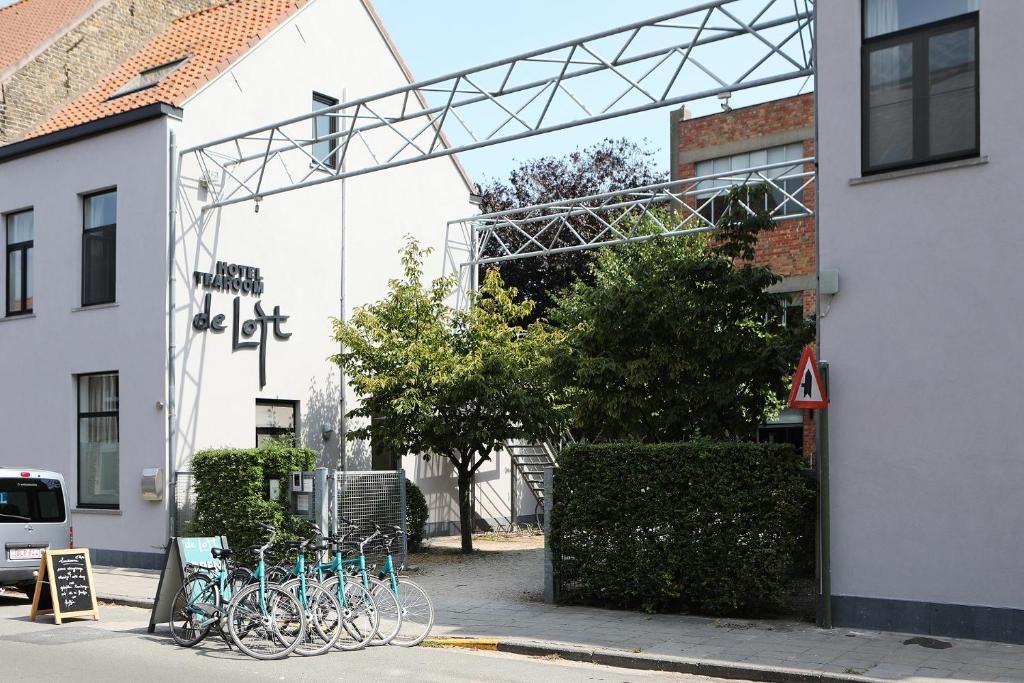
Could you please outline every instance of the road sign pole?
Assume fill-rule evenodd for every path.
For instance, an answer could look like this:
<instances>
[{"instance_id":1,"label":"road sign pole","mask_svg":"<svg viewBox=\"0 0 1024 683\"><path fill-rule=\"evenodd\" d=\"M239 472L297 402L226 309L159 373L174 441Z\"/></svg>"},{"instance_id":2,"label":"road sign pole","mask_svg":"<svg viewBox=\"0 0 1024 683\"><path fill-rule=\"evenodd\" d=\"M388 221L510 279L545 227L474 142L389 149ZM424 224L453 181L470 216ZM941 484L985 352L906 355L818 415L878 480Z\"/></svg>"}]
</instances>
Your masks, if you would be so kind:
<instances>
[{"instance_id":1,"label":"road sign pole","mask_svg":"<svg viewBox=\"0 0 1024 683\"><path fill-rule=\"evenodd\" d=\"M817 459L819 518L819 557L820 593L819 626L830 629L832 626L830 540L830 509L828 433L828 407L817 410ZM828 362L820 362L819 368L826 397L830 392Z\"/></svg>"}]
</instances>

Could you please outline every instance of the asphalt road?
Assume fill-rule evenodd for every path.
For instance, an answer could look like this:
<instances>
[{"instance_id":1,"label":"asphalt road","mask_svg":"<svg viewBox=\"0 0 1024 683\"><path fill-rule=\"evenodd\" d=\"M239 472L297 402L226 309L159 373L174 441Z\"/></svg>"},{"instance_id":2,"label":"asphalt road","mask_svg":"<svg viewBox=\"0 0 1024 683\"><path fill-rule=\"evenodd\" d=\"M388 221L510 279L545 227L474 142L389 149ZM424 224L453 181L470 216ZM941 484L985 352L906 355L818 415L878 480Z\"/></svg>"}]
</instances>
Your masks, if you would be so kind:
<instances>
[{"instance_id":1,"label":"asphalt road","mask_svg":"<svg viewBox=\"0 0 1024 683\"><path fill-rule=\"evenodd\" d=\"M69 620L57 627L49 614L33 622L29 621L29 601L3 593L0 597L0 681L34 680L87 682L94 681L186 681L190 680L227 681L324 681L341 679L423 681L520 681L534 683L553 681L691 681L709 683L714 679L615 668L494 653L453 649L381 647L354 653L336 652L313 658L292 657L274 662L258 662L227 648L221 639L212 636L194 649L182 649L174 643L164 625L153 634L147 633L149 611L128 607L102 606L100 620Z\"/></svg>"}]
</instances>

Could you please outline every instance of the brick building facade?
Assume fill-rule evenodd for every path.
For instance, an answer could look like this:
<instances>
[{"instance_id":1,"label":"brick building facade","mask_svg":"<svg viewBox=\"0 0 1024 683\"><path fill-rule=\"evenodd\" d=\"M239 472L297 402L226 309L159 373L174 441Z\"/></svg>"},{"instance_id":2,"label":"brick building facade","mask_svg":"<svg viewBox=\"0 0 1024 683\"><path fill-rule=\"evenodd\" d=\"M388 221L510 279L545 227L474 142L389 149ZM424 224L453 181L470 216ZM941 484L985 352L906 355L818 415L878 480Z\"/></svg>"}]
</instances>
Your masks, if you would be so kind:
<instances>
[{"instance_id":1,"label":"brick building facade","mask_svg":"<svg viewBox=\"0 0 1024 683\"><path fill-rule=\"evenodd\" d=\"M814 157L814 94L805 94L692 119L682 109L671 112L671 171L673 180L697 177L710 172L737 170L774 162ZM790 319L799 313L806 317L814 315L816 306L815 224L813 218L792 218L778 221L776 229L760 237L755 262L768 266L784 280L772 290L788 296L782 314ZM802 448L802 453L812 460L815 450L815 429L812 412L786 410L776 422L762 426L760 431L761 439L792 442ZM803 192L802 203L814 210L814 187L812 183Z\"/></svg>"},{"instance_id":2,"label":"brick building facade","mask_svg":"<svg viewBox=\"0 0 1024 683\"><path fill-rule=\"evenodd\" d=\"M22 0L0 10L0 42L12 43L15 37L30 34L38 39L21 43L18 52L7 55L6 63L0 62L0 146L17 141L71 101L89 89L117 65L166 28L174 19L203 8L219 4L224 0L98 0L60 3L64 6L59 8L50 0ZM72 4L71 10L62 16L57 12Z\"/></svg>"}]
</instances>

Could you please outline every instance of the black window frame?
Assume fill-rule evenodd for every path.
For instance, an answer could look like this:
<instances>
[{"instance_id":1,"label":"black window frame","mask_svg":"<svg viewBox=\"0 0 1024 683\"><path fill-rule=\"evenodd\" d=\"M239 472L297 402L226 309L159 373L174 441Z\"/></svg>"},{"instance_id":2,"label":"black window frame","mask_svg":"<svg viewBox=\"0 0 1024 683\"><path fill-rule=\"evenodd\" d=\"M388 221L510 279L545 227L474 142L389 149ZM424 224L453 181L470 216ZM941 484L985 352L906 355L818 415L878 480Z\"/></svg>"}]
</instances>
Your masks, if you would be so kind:
<instances>
[{"instance_id":1,"label":"black window frame","mask_svg":"<svg viewBox=\"0 0 1024 683\"><path fill-rule=\"evenodd\" d=\"M276 439L286 435L291 434L293 438L293 445L298 445L297 433L299 429L300 409L300 402L296 400L268 399L256 398L254 407L265 405L290 407L293 412L293 425L292 429L276 427L263 427L255 426L255 445L258 449L261 434Z\"/></svg>"},{"instance_id":2,"label":"black window frame","mask_svg":"<svg viewBox=\"0 0 1024 683\"><path fill-rule=\"evenodd\" d=\"M4 214L4 236L6 243L5 262L5 315L9 317L21 315L30 315L33 311L33 307L29 305L28 286L31 277L28 264L28 250L34 250L34 208L28 208ZM9 223L11 218L26 213L33 213L33 230L32 239L15 243L9 242ZM21 310L12 311L10 307L11 299L11 275L10 271L11 255L16 252L20 252L21 272Z\"/></svg>"},{"instance_id":3,"label":"black window frame","mask_svg":"<svg viewBox=\"0 0 1024 683\"><path fill-rule=\"evenodd\" d=\"M320 119L328 119L328 135L335 135L338 131L338 118L331 116L317 116L312 119L312 133L314 142L311 146L311 153L315 160L319 157L316 152L316 145L321 143L317 124ZM331 153L324 159L318 161L328 168L336 170L338 162L338 150L336 146L336 139L324 141L330 145ZM313 105L320 104L325 108L337 105L340 101L338 99L325 94L313 91L312 96ZM310 161L314 167L319 167L315 161ZM314 112L320 110L314 108Z\"/></svg>"},{"instance_id":4,"label":"black window frame","mask_svg":"<svg viewBox=\"0 0 1024 683\"><path fill-rule=\"evenodd\" d=\"M76 508L83 509L120 510L120 491L118 486L118 502L114 504L96 503L85 503L82 499L82 463L81 440L80 432L82 419L102 417L114 417L116 422L118 435L118 458L120 471L120 420L119 416L120 400L120 374L118 370L107 370L94 372L75 374L76 410L77 415L76 422L77 461L76 470ZM81 398L81 382L84 378L104 375L117 375L118 389L118 409L113 411L83 412Z\"/></svg>"},{"instance_id":5,"label":"black window frame","mask_svg":"<svg viewBox=\"0 0 1024 683\"><path fill-rule=\"evenodd\" d=\"M979 11L973 11L926 24L919 25L868 38L866 34L867 20L867 3L862 0L861 87L861 167L863 176L921 167L935 164L980 157L980 102L981 96ZM930 108L919 103L928 103L929 41L933 36L973 27L975 38L974 42L975 88L974 144L972 149L937 155L927 155ZM908 43L912 46L912 130L913 134L912 159L874 166L870 166L869 106L869 59L872 52Z\"/></svg>"},{"instance_id":6,"label":"black window frame","mask_svg":"<svg viewBox=\"0 0 1024 683\"><path fill-rule=\"evenodd\" d=\"M88 227L88 217L89 201L93 198L111 193L115 194L115 203L118 190L114 187L81 195L82 199L82 237L81 280L81 307L86 307L116 303L117 265L117 211L115 208L115 220L112 224ZM111 253L110 265L111 273L110 298L87 298L89 275L91 271L87 270L87 246L91 238L95 239L97 235L111 241L113 246Z\"/></svg>"}]
</instances>

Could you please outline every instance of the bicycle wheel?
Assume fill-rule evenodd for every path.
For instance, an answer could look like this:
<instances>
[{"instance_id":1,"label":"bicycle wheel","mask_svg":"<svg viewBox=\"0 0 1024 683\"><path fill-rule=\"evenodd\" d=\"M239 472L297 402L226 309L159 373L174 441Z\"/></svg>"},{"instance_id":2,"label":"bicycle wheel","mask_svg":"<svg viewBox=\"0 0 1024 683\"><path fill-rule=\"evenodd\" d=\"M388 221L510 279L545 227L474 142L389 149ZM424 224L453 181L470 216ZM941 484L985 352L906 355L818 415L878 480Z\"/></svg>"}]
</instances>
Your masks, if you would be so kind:
<instances>
[{"instance_id":1,"label":"bicycle wheel","mask_svg":"<svg viewBox=\"0 0 1024 683\"><path fill-rule=\"evenodd\" d=\"M306 622L304 637L294 651L301 656L312 656L322 654L335 646L342 632L342 608L335 594L316 583L307 579L304 601L302 595L300 579L296 578L280 586L293 595L304 607Z\"/></svg>"},{"instance_id":2,"label":"bicycle wheel","mask_svg":"<svg viewBox=\"0 0 1024 683\"><path fill-rule=\"evenodd\" d=\"M228 627L232 640L241 651L250 656L262 660L279 659L285 657L301 643L305 629L305 614L297 599L287 591L278 586L267 586L263 591L258 583L243 588L230 603L227 615Z\"/></svg>"},{"instance_id":3,"label":"bicycle wheel","mask_svg":"<svg viewBox=\"0 0 1024 683\"><path fill-rule=\"evenodd\" d=\"M396 645L407 647L415 646L424 640L431 630L434 620L434 612L432 604L426 592L418 585L401 577L398 581L398 590L397 597L401 608L402 620L399 632L391 642Z\"/></svg>"},{"instance_id":4,"label":"bicycle wheel","mask_svg":"<svg viewBox=\"0 0 1024 683\"><path fill-rule=\"evenodd\" d=\"M369 578L370 591L376 604L379 617L379 623L374 637L370 644L374 645L388 645L398 635L402 621L402 613L395 595L388 584L375 578Z\"/></svg>"},{"instance_id":5,"label":"bicycle wheel","mask_svg":"<svg viewBox=\"0 0 1024 683\"><path fill-rule=\"evenodd\" d=\"M372 595L362 584L355 580L346 580L342 585L343 589L340 595L338 590L339 578L333 577L324 583L323 587L336 596L341 595L340 601L343 615L343 622L340 636L334 647L344 651L352 651L364 648L375 635L379 622L379 613Z\"/></svg>"},{"instance_id":6,"label":"bicycle wheel","mask_svg":"<svg viewBox=\"0 0 1024 683\"><path fill-rule=\"evenodd\" d=\"M216 606L217 602L216 585L207 575L195 574L185 579L172 602L170 617L170 627L172 636L176 643L184 647L192 647L204 639L217 622Z\"/></svg>"}]
</instances>

